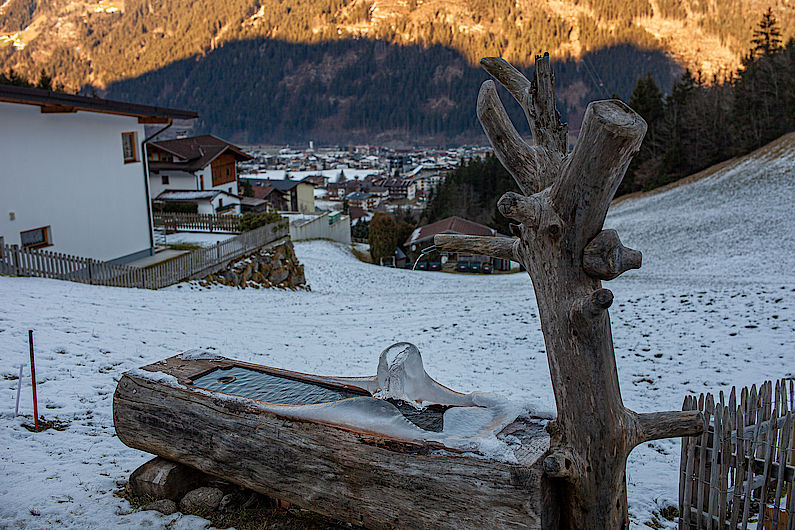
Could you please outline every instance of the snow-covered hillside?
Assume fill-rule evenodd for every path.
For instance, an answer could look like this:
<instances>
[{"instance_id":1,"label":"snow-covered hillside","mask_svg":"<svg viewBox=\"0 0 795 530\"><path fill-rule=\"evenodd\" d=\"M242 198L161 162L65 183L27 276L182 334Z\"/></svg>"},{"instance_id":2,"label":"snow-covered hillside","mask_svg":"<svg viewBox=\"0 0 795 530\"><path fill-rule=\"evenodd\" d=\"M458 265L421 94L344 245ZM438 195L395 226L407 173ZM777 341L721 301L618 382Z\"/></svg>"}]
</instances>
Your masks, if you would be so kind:
<instances>
[{"instance_id":1,"label":"snow-covered hillside","mask_svg":"<svg viewBox=\"0 0 795 530\"><path fill-rule=\"evenodd\" d=\"M371 266L357 261L345 247L316 240L295 245L313 292L291 292L182 285L155 291L95 287L52 280L0 277L0 512L0 527L164 527L176 518L173 527L202 528L207 522L192 516L162 516L153 512L132 513L126 502L112 495L117 483L150 456L123 446L113 434L112 394L123 371L193 348L211 348L228 357L320 374L374 375L379 351L395 341L411 341L419 346L429 375L455 390L498 392L537 409L555 410L535 301L527 275L476 276L406 271ZM655 194L621 201L610 212L607 225L618 229L626 245L644 252L644 267L605 284L616 294L611 313L624 404L638 411L678 409L685 394L726 389L795 373L795 286L792 212L795 148L792 135L705 178ZM631 517L639 527L657 507L676 502L679 441L667 440L640 446L631 455L628 470ZM27 358L27 329L35 329L41 415L67 423L67 430L32 434L21 426L32 418L29 382L23 388L22 409L27 418L13 418L17 369Z\"/></svg>"}]
</instances>

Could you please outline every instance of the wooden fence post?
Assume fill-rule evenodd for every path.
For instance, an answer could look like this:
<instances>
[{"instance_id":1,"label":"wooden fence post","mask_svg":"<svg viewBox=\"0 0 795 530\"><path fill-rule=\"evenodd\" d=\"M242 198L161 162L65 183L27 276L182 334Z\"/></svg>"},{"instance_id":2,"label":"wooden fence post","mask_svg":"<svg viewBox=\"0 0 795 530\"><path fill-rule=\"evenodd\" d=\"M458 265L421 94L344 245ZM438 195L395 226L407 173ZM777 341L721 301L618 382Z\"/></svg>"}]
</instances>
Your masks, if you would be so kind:
<instances>
[{"instance_id":1,"label":"wooden fence post","mask_svg":"<svg viewBox=\"0 0 795 530\"><path fill-rule=\"evenodd\" d=\"M93 284L93 272L92 267L93 259L89 259L88 262L88 274L89 284Z\"/></svg>"},{"instance_id":2,"label":"wooden fence post","mask_svg":"<svg viewBox=\"0 0 795 530\"><path fill-rule=\"evenodd\" d=\"M16 276L20 276L20 262L19 249L18 245L15 244L11 246L12 265L13 275Z\"/></svg>"}]
</instances>

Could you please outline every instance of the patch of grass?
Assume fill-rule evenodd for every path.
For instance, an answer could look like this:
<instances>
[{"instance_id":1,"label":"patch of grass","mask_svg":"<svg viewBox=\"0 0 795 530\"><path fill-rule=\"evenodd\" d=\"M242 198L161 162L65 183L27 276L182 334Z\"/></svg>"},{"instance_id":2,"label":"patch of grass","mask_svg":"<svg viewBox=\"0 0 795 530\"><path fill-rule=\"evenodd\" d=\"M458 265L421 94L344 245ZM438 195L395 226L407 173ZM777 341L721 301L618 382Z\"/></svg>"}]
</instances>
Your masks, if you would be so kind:
<instances>
[{"instance_id":1,"label":"patch of grass","mask_svg":"<svg viewBox=\"0 0 795 530\"><path fill-rule=\"evenodd\" d=\"M203 248L199 245L194 243L175 243L173 244L169 244L168 247L173 250L184 251L182 250L190 251L194 251Z\"/></svg>"},{"instance_id":2,"label":"patch of grass","mask_svg":"<svg viewBox=\"0 0 795 530\"><path fill-rule=\"evenodd\" d=\"M355 257L360 261L367 263L372 264L371 255L367 252L361 251L352 246L351 250Z\"/></svg>"},{"instance_id":3,"label":"patch of grass","mask_svg":"<svg viewBox=\"0 0 795 530\"><path fill-rule=\"evenodd\" d=\"M659 513L664 518L669 521L675 521L679 516L679 511L677 506L670 505L661 509Z\"/></svg>"},{"instance_id":4,"label":"patch of grass","mask_svg":"<svg viewBox=\"0 0 795 530\"><path fill-rule=\"evenodd\" d=\"M69 424L66 422L55 419L56 420L46 420L40 416L39 421L39 426L38 431L35 428L35 424L22 424L22 426L31 432L38 432L42 432L51 429L58 431L62 431L66 430Z\"/></svg>"}]
</instances>

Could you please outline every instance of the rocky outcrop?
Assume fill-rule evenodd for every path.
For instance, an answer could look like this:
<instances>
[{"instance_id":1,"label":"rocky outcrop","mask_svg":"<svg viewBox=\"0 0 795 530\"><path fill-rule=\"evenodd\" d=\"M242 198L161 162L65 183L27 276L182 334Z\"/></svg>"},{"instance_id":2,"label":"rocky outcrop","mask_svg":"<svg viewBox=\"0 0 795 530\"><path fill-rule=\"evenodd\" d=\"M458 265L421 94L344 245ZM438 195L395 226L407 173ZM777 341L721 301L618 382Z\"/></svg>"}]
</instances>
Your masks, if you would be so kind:
<instances>
[{"instance_id":1,"label":"rocky outcrop","mask_svg":"<svg viewBox=\"0 0 795 530\"><path fill-rule=\"evenodd\" d=\"M198 283L203 286L217 284L247 288L267 288L272 287L310 290L304 274L304 268L295 254L292 242L288 242L270 249L263 249L255 253L231 262L227 268L206 277Z\"/></svg>"}]
</instances>

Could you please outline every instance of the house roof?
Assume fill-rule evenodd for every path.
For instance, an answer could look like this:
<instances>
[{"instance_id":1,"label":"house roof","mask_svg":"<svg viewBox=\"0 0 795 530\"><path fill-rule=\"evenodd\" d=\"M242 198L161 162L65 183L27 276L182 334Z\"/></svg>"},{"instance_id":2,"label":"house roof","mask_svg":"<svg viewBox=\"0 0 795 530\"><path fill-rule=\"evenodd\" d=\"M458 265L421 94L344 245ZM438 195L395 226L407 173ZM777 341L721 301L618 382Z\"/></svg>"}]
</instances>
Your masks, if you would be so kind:
<instances>
[{"instance_id":1,"label":"house roof","mask_svg":"<svg viewBox=\"0 0 795 530\"><path fill-rule=\"evenodd\" d=\"M260 199L264 199L270 195L274 190L275 188L267 185L263 186L258 185L256 186L252 186L253 193L255 198Z\"/></svg>"},{"instance_id":2,"label":"house roof","mask_svg":"<svg viewBox=\"0 0 795 530\"><path fill-rule=\"evenodd\" d=\"M199 117L195 111L174 109L144 105L105 99L51 91L35 88L31 88L6 85L0 85L0 102L5 102L40 106L42 113L68 113L83 111L137 117L140 123L167 123L174 119L194 119Z\"/></svg>"},{"instance_id":3,"label":"house roof","mask_svg":"<svg viewBox=\"0 0 795 530\"><path fill-rule=\"evenodd\" d=\"M448 233L466 235L508 237L487 226L455 216L452 216L430 224L416 228L403 245L409 245L419 243L431 239L437 234Z\"/></svg>"},{"instance_id":4,"label":"house roof","mask_svg":"<svg viewBox=\"0 0 795 530\"><path fill-rule=\"evenodd\" d=\"M245 206L256 207L261 206L267 202L267 201L253 197L241 196L240 199L241 204Z\"/></svg>"},{"instance_id":5,"label":"house roof","mask_svg":"<svg viewBox=\"0 0 795 530\"><path fill-rule=\"evenodd\" d=\"M150 142L151 145L167 152L182 160L174 162L163 162L153 161L148 164L152 170L173 169L182 169L190 171L200 170L208 166L220 155L228 152L234 155L237 161L249 160L254 158L236 146L212 135L204 135L194 137L160 141L156 142Z\"/></svg>"},{"instance_id":6,"label":"house roof","mask_svg":"<svg viewBox=\"0 0 795 530\"><path fill-rule=\"evenodd\" d=\"M306 182L302 180L268 180L266 184L280 191L287 191L291 190L300 184L313 185L309 182Z\"/></svg>"},{"instance_id":7,"label":"house roof","mask_svg":"<svg viewBox=\"0 0 795 530\"><path fill-rule=\"evenodd\" d=\"M222 194L238 199L239 197L221 190L165 190L158 195L154 200L161 201L186 201L209 200L214 199L217 195Z\"/></svg>"},{"instance_id":8,"label":"house roof","mask_svg":"<svg viewBox=\"0 0 795 530\"><path fill-rule=\"evenodd\" d=\"M359 192L351 192L345 196L346 199L351 200L364 200L372 196L373 195L369 193Z\"/></svg>"}]
</instances>

